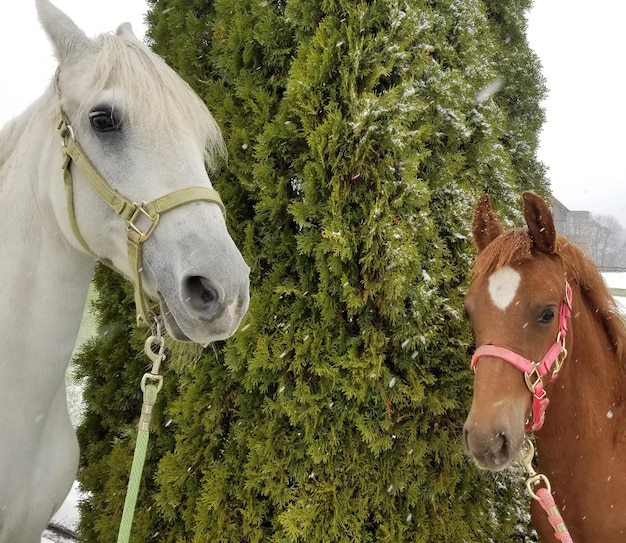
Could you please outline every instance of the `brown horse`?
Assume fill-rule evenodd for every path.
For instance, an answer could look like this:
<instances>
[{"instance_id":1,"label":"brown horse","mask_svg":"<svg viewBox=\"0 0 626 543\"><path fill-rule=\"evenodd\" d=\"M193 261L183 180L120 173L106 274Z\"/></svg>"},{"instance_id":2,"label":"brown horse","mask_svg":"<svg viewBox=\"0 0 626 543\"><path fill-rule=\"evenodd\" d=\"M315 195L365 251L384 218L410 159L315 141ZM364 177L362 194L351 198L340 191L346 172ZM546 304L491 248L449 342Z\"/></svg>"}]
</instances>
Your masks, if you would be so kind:
<instances>
[{"instance_id":1,"label":"brown horse","mask_svg":"<svg viewBox=\"0 0 626 543\"><path fill-rule=\"evenodd\" d=\"M551 211L541 197L526 191L523 196L527 229L517 228L504 231L494 213L488 196L483 196L476 209L472 226L474 241L479 253L473 268L473 281L466 298L466 309L472 323L478 348L472 362L475 372L473 401L463 432L466 448L479 467L495 471L504 469L516 459L525 437L525 430L535 430L538 453L538 471L546 475L551 483L552 494L575 543L618 543L626 540L626 328L597 268L581 250L556 233ZM555 541L555 535L543 510L534 499L531 508L532 522L544 542Z\"/></svg>"}]
</instances>

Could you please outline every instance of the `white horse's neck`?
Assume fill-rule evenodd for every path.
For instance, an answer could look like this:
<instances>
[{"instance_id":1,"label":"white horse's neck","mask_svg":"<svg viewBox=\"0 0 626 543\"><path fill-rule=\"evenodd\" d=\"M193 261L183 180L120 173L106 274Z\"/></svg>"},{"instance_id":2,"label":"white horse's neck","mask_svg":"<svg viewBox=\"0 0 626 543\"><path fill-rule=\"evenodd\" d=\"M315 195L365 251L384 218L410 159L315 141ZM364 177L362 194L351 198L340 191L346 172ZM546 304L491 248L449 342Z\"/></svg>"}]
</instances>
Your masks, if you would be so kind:
<instances>
[{"instance_id":1,"label":"white horse's neck","mask_svg":"<svg viewBox=\"0 0 626 543\"><path fill-rule=\"evenodd\" d=\"M76 339L93 267L92 261L71 246L61 228L53 210L52 195L62 195L63 189L60 165L62 156L58 137L50 136L50 124L42 112L50 108L46 104L51 98L47 95L32 106L17 123L18 130L13 130L12 138L27 140L38 152L25 154L35 158L28 162L23 156L10 155L0 169L0 304L5 310L0 313L0 330L2 335L3 353L0 357L0 379L7 384L13 380L27 377L32 383L32 390L38 390L37 381L50 379L56 386L62 379Z\"/></svg>"},{"instance_id":2,"label":"white horse's neck","mask_svg":"<svg viewBox=\"0 0 626 543\"><path fill-rule=\"evenodd\" d=\"M48 93L0 132L0 296L0 331L2 346L0 357L0 432L13 446L0 448L0 473L4 474L0 490L0 543L37 540L45 525L40 525L62 502L76 469L78 449L67 411L64 377L77 335L93 268L93 260L80 253L68 240L66 218L62 218L61 201L64 192L61 171L62 153L50 119L54 97Z\"/></svg>"}]
</instances>

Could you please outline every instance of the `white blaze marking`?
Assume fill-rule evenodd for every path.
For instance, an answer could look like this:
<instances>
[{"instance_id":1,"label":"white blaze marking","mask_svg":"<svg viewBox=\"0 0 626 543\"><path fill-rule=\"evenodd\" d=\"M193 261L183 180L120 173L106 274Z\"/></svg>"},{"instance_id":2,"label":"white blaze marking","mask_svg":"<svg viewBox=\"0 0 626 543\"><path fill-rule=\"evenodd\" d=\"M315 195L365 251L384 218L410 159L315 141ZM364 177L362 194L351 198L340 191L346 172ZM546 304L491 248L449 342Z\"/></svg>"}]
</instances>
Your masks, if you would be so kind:
<instances>
[{"instance_id":1,"label":"white blaze marking","mask_svg":"<svg viewBox=\"0 0 626 543\"><path fill-rule=\"evenodd\" d=\"M488 286L488 290L492 301L499 309L504 310L508 307L515 297L521 278L520 274L511 267L506 266L499 269L489 277Z\"/></svg>"}]
</instances>

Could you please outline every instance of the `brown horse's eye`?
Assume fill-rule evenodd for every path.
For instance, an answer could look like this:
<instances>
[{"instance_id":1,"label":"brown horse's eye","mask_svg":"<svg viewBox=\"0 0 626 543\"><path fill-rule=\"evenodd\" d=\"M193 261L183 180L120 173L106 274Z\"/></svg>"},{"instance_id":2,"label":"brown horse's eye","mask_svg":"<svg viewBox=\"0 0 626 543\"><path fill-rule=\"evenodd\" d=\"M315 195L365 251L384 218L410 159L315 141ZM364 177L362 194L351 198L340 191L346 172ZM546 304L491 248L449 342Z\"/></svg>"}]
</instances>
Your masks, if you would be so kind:
<instances>
[{"instance_id":1,"label":"brown horse's eye","mask_svg":"<svg viewBox=\"0 0 626 543\"><path fill-rule=\"evenodd\" d=\"M554 319L555 315L555 309L551 307L544 309L539 320L539 322L543 324L547 324L551 323Z\"/></svg>"}]
</instances>

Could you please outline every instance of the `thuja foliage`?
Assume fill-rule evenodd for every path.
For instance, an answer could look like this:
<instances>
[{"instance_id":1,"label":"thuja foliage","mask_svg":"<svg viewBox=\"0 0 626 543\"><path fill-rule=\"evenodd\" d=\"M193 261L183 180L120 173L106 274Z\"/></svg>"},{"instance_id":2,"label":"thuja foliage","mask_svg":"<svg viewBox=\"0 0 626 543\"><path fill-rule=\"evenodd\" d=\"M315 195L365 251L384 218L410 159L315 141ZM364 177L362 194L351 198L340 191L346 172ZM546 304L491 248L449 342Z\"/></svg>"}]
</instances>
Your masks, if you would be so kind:
<instances>
[{"instance_id":1,"label":"thuja foliage","mask_svg":"<svg viewBox=\"0 0 626 543\"><path fill-rule=\"evenodd\" d=\"M537 61L526 43L524 14L530 2L407 0L153 0L148 20L152 45L205 99L222 128L229 150L229 167L213 180L225 199L229 228L252 270L250 309L239 332L230 340L204 350L173 348L134 529L133 541L192 542L340 542L395 541L444 542L531 541L522 486L514 476L481 474L464 456L459 433L470 402L472 377L467 365L473 341L461 307L472 252L468 229L474 202L487 189L512 223L520 189L547 192L544 170L535 155L543 115L538 104L545 90ZM140 399L136 383L145 366L128 290L103 271L98 284L101 333L83 352L78 363L86 380L87 415L79 433L83 450L80 481L92 496L83 504L82 539L111 542L119 521Z\"/></svg>"}]
</instances>

